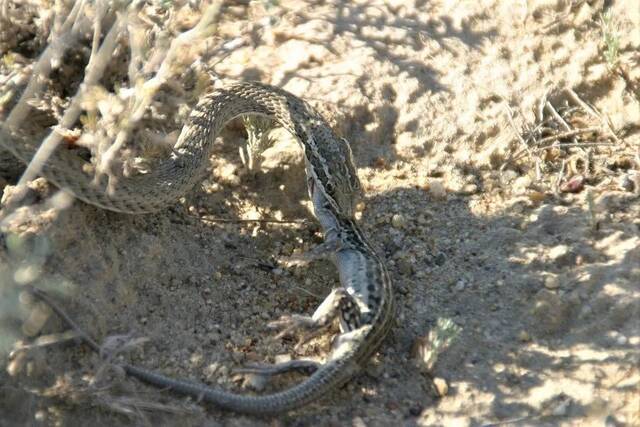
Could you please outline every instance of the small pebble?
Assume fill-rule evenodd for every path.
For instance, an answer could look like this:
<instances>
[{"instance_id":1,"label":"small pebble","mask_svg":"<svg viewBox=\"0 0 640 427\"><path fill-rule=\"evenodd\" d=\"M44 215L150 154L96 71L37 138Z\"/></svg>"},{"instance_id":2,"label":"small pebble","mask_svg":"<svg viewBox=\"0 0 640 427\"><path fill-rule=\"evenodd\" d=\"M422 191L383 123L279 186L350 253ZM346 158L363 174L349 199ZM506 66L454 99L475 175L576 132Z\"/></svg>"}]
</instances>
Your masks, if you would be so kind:
<instances>
[{"instance_id":1,"label":"small pebble","mask_svg":"<svg viewBox=\"0 0 640 427\"><path fill-rule=\"evenodd\" d=\"M454 285L454 290L458 292L462 291L464 290L466 285L464 281L464 280L461 279L457 281L455 287Z\"/></svg>"},{"instance_id":2,"label":"small pebble","mask_svg":"<svg viewBox=\"0 0 640 427\"><path fill-rule=\"evenodd\" d=\"M402 229L406 227L407 222L405 218L402 214L394 214L392 217L391 222L393 227L398 229Z\"/></svg>"},{"instance_id":3,"label":"small pebble","mask_svg":"<svg viewBox=\"0 0 640 427\"><path fill-rule=\"evenodd\" d=\"M386 160L382 157L377 157L373 160L372 164L374 167L379 168L384 168L387 164Z\"/></svg>"},{"instance_id":4,"label":"small pebble","mask_svg":"<svg viewBox=\"0 0 640 427\"><path fill-rule=\"evenodd\" d=\"M625 191L632 192L637 192L640 188L640 173L639 173L633 171L624 175L618 180L618 184L621 189Z\"/></svg>"},{"instance_id":5,"label":"small pebble","mask_svg":"<svg viewBox=\"0 0 640 427\"><path fill-rule=\"evenodd\" d=\"M570 193L578 193L583 190L585 182L585 178L581 175L576 175L578 176L573 177L567 182L560 186L560 191Z\"/></svg>"},{"instance_id":6,"label":"small pebble","mask_svg":"<svg viewBox=\"0 0 640 427\"><path fill-rule=\"evenodd\" d=\"M513 192L516 194L525 194L527 189L528 189L532 182L531 178L527 175L516 178L512 185Z\"/></svg>"},{"instance_id":7,"label":"small pebble","mask_svg":"<svg viewBox=\"0 0 640 427\"><path fill-rule=\"evenodd\" d=\"M449 390L448 389L448 385L445 379L438 377L433 378L433 383L439 397L443 397L447 395Z\"/></svg>"},{"instance_id":8,"label":"small pebble","mask_svg":"<svg viewBox=\"0 0 640 427\"><path fill-rule=\"evenodd\" d=\"M445 188L443 184L440 180L430 180L428 186L429 193L430 193L433 198L437 200L441 200L446 198L446 192Z\"/></svg>"},{"instance_id":9,"label":"small pebble","mask_svg":"<svg viewBox=\"0 0 640 427\"><path fill-rule=\"evenodd\" d=\"M252 374L243 374L244 381L243 382L243 386L250 388L256 391L262 391L268 383L268 377L264 375Z\"/></svg>"},{"instance_id":10,"label":"small pebble","mask_svg":"<svg viewBox=\"0 0 640 427\"><path fill-rule=\"evenodd\" d=\"M506 170L501 174L500 179L502 184L504 185L508 185L518 178L518 173L512 170Z\"/></svg>"},{"instance_id":11,"label":"small pebble","mask_svg":"<svg viewBox=\"0 0 640 427\"><path fill-rule=\"evenodd\" d=\"M552 275L550 274L545 277L544 281L544 285L546 289L553 290L557 289L561 286L560 285L558 278L556 275Z\"/></svg>"},{"instance_id":12,"label":"small pebble","mask_svg":"<svg viewBox=\"0 0 640 427\"><path fill-rule=\"evenodd\" d=\"M292 356L290 354L286 353L282 354L275 355L274 360L275 364L279 364L289 362L292 360Z\"/></svg>"},{"instance_id":13,"label":"small pebble","mask_svg":"<svg viewBox=\"0 0 640 427\"><path fill-rule=\"evenodd\" d=\"M411 275L413 272L413 263L407 258L409 257L402 257L397 260L397 264L399 272L404 275Z\"/></svg>"},{"instance_id":14,"label":"small pebble","mask_svg":"<svg viewBox=\"0 0 640 427\"><path fill-rule=\"evenodd\" d=\"M628 343L628 339L627 337L623 335L619 335L616 339L616 344L623 346L627 344Z\"/></svg>"},{"instance_id":15,"label":"small pebble","mask_svg":"<svg viewBox=\"0 0 640 427\"><path fill-rule=\"evenodd\" d=\"M478 192L478 187L476 184L470 183L469 184L465 184L462 189L462 193L465 194L474 194Z\"/></svg>"},{"instance_id":16,"label":"small pebble","mask_svg":"<svg viewBox=\"0 0 640 427\"><path fill-rule=\"evenodd\" d=\"M527 193L527 195L532 202L541 202L546 198L546 194L542 192L536 191L531 191Z\"/></svg>"},{"instance_id":17,"label":"small pebble","mask_svg":"<svg viewBox=\"0 0 640 427\"><path fill-rule=\"evenodd\" d=\"M527 342L531 341L531 337L530 335L527 331L523 330L521 330L518 335L518 340L522 342Z\"/></svg>"},{"instance_id":18,"label":"small pebble","mask_svg":"<svg viewBox=\"0 0 640 427\"><path fill-rule=\"evenodd\" d=\"M568 415L568 410L572 402L571 398L567 396L562 395L559 396L557 404L553 406L551 413L553 416L562 417Z\"/></svg>"},{"instance_id":19,"label":"small pebble","mask_svg":"<svg viewBox=\"0 0 640 427\"><path fill-rule=\"evenodd\" d=\"M8 363L6 370L9 375L13 377L21 373L27 362L26 352L19 352L15 357L15 358Z\"/></svg>"},{"instance_id":20,"label":"small pebble","mask_svg":"<svg viewBox=\"0 0 640 427\"><path fill-rule=\"evenodd\" d=\"M210 364L204 368L203 373L206 379L210 380L214 377L220 366L220 364L216 362Z\"/></svg>"}]
</instances>

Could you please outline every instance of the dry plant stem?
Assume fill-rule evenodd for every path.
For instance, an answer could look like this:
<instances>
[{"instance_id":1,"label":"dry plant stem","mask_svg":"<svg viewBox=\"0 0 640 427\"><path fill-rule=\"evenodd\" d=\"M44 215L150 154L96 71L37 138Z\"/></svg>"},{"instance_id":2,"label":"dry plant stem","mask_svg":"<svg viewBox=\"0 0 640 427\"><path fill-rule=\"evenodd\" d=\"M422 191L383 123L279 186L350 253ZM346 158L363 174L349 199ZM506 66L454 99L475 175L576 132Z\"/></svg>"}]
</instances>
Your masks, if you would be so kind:
<instances>
[{"instance_id":1,"label":"dry plant stem","mask_svg":"<svg viewBox=\"0 0 640 427\"><path fill-rule=\"evenodd\" d=\"M170 405L158 402L139 399L139 398L123 396L100 397L97 401L110 410L129 416L137 415L141 417L146 421L146 425L153 425L140 412L140 410L151 412L162 412L174 414L197 414L201 412L198 407L181 407L177 405Z\"/></svg>"},{"instance_id":2,"label":"dry plant stem","mask_svg":"<svg viewBox=\"0 0 640 427\"><path fill-rule=\"evenodd\" d=\"M58 62L68 47L72 44L79 32L81 25L82 15L79 16L79 12L84 5L84 1L78 1L74 6L69 15L60 29L59 33L51 42L44 51L33 68L33 74L23 93L5 121L2 125L3 131L16 127L24 120L31 108L28 103L40 90L45 81L42 79L50 74L53 63Z\"/></svg>"},{"instance_id":3,"label":"dry plant stem","mask_svg":"<svg viewBox=\"0 0 640 427\"><path fill-rule=\"evenodd\" d=\"M266 224L270 223L281 224L306 224L309 222L306 220L281 220L259 219L237 219L215 218L198 218L205 222L212 223L257 223Z\"/></svg>"},{"instance_id":4,"label":"dry plant stem","mask_svg":"<svg viewBox=\"0 0 640 427\"><path fill-rule=\"evenodd\" d=\"M536 416L525 416L517 418L509 419L493 423L483 424L482 427L497 427L505 425L512 425L526 421L534 421L541 418L543 416L539 415L534 415Z\"/></svg>"},{"instance_id":5,"label":"dry plant stem","mask_svg":"<svg viewBox=\"0 0 640 427\"><path fill-rule=\"evenodd\" d=\"M530 157L533 157L533 154L530 149L527 143L523 138L517 128L513 119L513 113L509 105L506 102L504 105L507 118L513 131L517 138L520 142L523 147L522 150L515 156L519 156L522 152L526 151ZM513 156L509 156L511 157L505 161L501 167L502 171L509 162L514 160Z\"/></svg>"},{"instance_id":6,"label":"dry plant stem","mask_svg":"<svg viewBox=\"0 0 640 427\"><path fill-rule=\"evenodd\" d=\"M87 88L95 85L103 74L106 67L109 62L116 47L118 38L124 23L124 17L121 13L118 16L95 56L90 57L86 71L85 77L76 94L74 95L57 128L63 130L69 129L77 120L82 110L80 105L81 99ZM62 138L60 132L54 130L44 140L28 165L17 185L18 189L10 202L14 203L21 199L26 190L26 183L34 179L40 172L44 164L55 150L58 146ZM96 19L96 26L98 21L100 19Z\"/></svg>"},{"instance_id":7,"label":"dry plant stem","mask_svg":"<svg viewBox=\"0 0 640 427\"><path fill-rule=\"evenodd\" d=\"M572 137L582 134L587 133L597 132L603 129L599 125L594 127L583 128L577 129L569 130L565 132L558 133L541 139L537 141L538 144L542 144L554 141L565 138ZM570 143L578 146L583 145L577 142ZM566 146L568 144L558 144L553 146L562 145ZM541 147L541 149L549 148L551 147Z\"/></svg>"},{"instance_id":8,"label":"dry plant stem","mask_svg":"<svg viewBox=\"0 0 640 427\"><path fill-rule=\"evenodd\" d=\"M522 144L524 148L528 150L529 148L527 144L518 131L513 119L513 113L511 109L508 104L504 104L507 117L512 128L516 136Z\"/></svg>"},{"instance_id":9,"label":"dry plant stem","mask_svg":"<svg viewBox=\"0 0 640 427\"><path fill-rule=\"evenodd\" d=\"M546 88L545 91L538 104L538 107L536 113L536 118L539 123L543 122L544 120L544 110L547 100L548 96L551 91L552 88Z\"/></svg>"},{"instance_id":10,"label":"dry plant stem","mask_svg":"<svg viewBox=\"0 0 640 427\"><path fill-rule=\"evenodd\" d=\"M572 130L568 123L566 122L553 106L548 100L545 104L545 109L550 112L550 113L564 129L568 132Z\"/></svg>"},{"instance_id":11,"label":"dry plant stem","mask_svg":"<svg viewBox=\"0 0 640 427\"><path fill-rule=\"evenodd\" d=\"M98 0L96 3L96 11L94 19L94 31L92 41L92 45L90 57L87 69L89 69L93 66L92 61L96 58L99 46L100 36L102 32L102 20L105 14L107 9L104 1Z\"/></svg>"},{"instance_id":12,"label":"dry plant stem","mask_svg":"<svg viewBox=\"0 0 640 427\"><path fill-rule=\"evenodd\" d=\"M560 143L543 147L537 148L536 151L537 152L552 148L563 148L576 147L581 148L585 147L604 146L614 146L617 144L610 142L602 142L586 143Z\"/></svg>"},{"instance_id":13,"label":"dry plant stem","mask_svg":"<svg viewBox=\"0 0 640 427\"><path fill-rule=\"evenodd\" d=\"M583 3L587 0L580 0L576 2L569 2L567 9L561 16L557 18L553 21L543 26L535 32L544 34L548 33L557 27L562 24L563 21L569 17L574 9L579 7Z\"/></svg>"},{"instance_id":14,"label":"dry plant stem","mask_svg":"<svg viewBox=\"0 0 640 427\"><path fill-rule=\"evenodd\" d=\"M539 153L542 151L547 150L553 148L569 148L574 147L581 148L585 147L606 146L615 146L615 143L607 142L595 142L593 143L560 143L547 146L543 147L536 148L534 151L535 154ZM515 155L510 158L509 161L515 161L521 159L526 154L525 150L521 150ZM504 165L508 164L506 161ZM538 164L536 161L536 165Z\"/></svg>"},{"instance_id":15,"label":"dry plant stem","mask_svg":"<svg viewBox=\"0 0 640 427\"><path fill-rule=\"evenodd\" d=\"M561 165L556 181L554 185L554 192L555 194L559 194L560 190L560 186L563 178L566 164L565 160L563 159L561 163Z\"/></svg>"},{"instance_id":16,"label":"dry plant stem","mask_svg":"<svg viewBox=\"0 0 640 427\"><path fill-rule=\"evenodd\" d=\"M143 116L158 89L177 71L171 67L175 66L177 56L181 50L198 40L207 37L216 31L222 2L218 1L207 7L196 27L181 34L173 40L159 69L155 76L138 87L134 96L134 102L131 112L119 131L113 144L106 150L96 168L96 179L99 179L100 174L106 174L109 179L108 191L113 191L115 184L115 177L109 173L111 165L120 149L127 140L130 132Z\"/></svg>"},{"instance_id":17,"label":"dry plant stem","mask_svg":"<svg viewBox=\"0 0 640 427\"><path fill-rule=\"evenodd\" d=\"M575 91L570 88L566 88L565 92L572 100L583 108L586 112L590 114L601 122L604 127L606 127L612 137L616 142L620 141L619 139L613 130L610 121L606 118L594 108L589 105L578 96Z\"/></svg>"},{"instance_id":18,"label":"dry plant stem","mask_svg":"<svg viewBox=\"0 0 640 427\"><path fill-rule=\"evenodd\" d=\"M28 344L21 345L10 352L9 357L14 357L18 353L24 351L28 351L32 349L46 347L64 343L76 339L81 338L79 334L76 330L70 330L60 333L55 333L41 336Z\"/></svg>"},{"instance_id":19,"label":"dry plant stem","mask_svg":"<svg viewBox=\"0 0 640 427\"><path fill-rule=\"evenodd\" d=\"M46 292L30 285L25 286L25 289L35 297L49 306L55 314L59 316L65 323L77 333L79 338L89 346L94 351L98 354L100 354L100 346L78 325L58 306Z\"/></svg>"}]
</instances>

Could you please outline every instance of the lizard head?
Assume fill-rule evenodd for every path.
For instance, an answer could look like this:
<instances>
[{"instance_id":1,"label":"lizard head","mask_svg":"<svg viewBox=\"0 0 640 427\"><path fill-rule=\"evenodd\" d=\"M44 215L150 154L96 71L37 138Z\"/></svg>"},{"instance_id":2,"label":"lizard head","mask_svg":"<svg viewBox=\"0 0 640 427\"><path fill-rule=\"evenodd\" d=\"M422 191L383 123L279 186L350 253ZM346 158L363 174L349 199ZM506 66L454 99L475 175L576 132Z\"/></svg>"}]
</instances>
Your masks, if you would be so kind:
<instances>
[{"instance_id":1,"label":"lizard head","mask_svg":"<svg viewBox=\"0 0 640 427\"><path fill-rule=\"evenodd\" d=\"M334 157L335 161L331 162L332 168L331 175L325 185L325 189L327 196L333 199L337 205L340 213L347 218L353 218L356 206L363 196L362 186L358 177L356 167L354 163L353 156L350 146L347 140L343 138L336 138L335 150Z\"/></svg>"}]
</instances>

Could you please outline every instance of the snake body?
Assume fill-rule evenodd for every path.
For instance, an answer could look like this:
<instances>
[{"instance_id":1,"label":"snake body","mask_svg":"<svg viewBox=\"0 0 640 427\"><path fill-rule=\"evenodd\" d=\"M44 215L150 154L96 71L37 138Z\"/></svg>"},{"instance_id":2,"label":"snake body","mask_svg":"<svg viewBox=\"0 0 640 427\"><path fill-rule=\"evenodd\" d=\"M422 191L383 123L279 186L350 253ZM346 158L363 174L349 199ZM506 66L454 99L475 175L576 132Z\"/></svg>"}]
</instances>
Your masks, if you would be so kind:
<instances>
[{"instance_id":1,"label":"snake body","mask_svg":"<svg viewBox=\"0 0 640 427\"><path fill-rule=\"evenodd\" d=\"M257 83L238 83L214 91L204 96L193 110L178 139L169 158L161 161L148 173L119 178L112 191L107 192L106 179L96 183L83 171L87 162L71 150L59 146L43 166L42 175L62 189L70 192L81 201L112 211L134 214L155 212L175 202L203 179L215 138L229 121L241 115L260 115L272 118L281 126L297 137L304 150L308 171L315 179L326 183L326 196L336 208L350 215L353 208L353 193L359 191L359 184L348 144L336 135L317 112L305 102L285 91L275 87ZM19 138L4 131L0 135L0 145L27 165L38 147L25 138Z\"/></svg>"}]
</instances>

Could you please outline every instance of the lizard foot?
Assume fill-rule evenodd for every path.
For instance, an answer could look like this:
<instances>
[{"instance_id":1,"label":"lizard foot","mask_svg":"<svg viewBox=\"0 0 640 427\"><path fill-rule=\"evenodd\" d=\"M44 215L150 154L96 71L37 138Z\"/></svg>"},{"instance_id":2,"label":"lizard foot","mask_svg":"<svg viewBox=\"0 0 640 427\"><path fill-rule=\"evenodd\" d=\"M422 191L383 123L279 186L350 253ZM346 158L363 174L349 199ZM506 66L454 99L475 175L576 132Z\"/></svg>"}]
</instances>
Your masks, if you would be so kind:
<instances>
[{"instance_id":1,"label":"lizard foot","mask_svg":"<svg viewBox=\"0 0 640 427\"><path fill-rule=\"evenodd\" d=\"M281 329L275 338L281 338L301 331L305 333L298 342L296 348L318 335L328 328L336 318L340 318L341 331L344 332L357 328L359 326L357 321L360 317L360 312L351 295L343 288L336 288L330 293L316 310L312 316L294 315L286 315L275 321L270 322L269 326L274 329Z\"/></svg>"},{"instance_id":2,"label":"lizard foot","mask_svg":"<svg viewBox=\"0 0 640 427\"><path fill-rule=\"evenodd\" d=\"M327 259L339 249L339 245L337 241L331 241L322 243L305 252L291 256L283 257L280 262L286 267L304 265L316 260Z\"/></svg>"}]
</instances>

